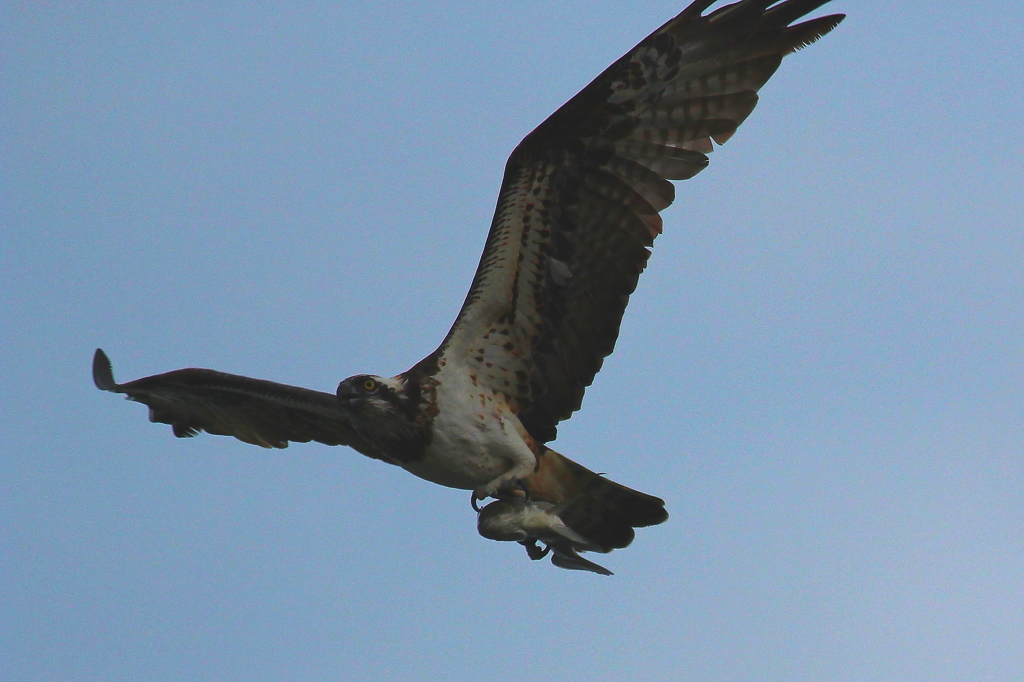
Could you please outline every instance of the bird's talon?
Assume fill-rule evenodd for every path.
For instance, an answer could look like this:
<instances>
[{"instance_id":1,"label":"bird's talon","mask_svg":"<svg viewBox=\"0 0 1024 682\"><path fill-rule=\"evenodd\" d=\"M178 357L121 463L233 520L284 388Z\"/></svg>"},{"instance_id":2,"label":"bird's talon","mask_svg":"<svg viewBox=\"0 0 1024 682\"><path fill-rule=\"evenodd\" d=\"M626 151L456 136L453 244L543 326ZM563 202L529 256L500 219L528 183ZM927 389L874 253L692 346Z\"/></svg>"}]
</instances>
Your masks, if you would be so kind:
<instances>
[{"instance_id":1,"label":"bird's talon","mask_svg":"<svg viewBox=\"0 0 1024 682\"><path fill-rule=\"evenodd\" d=\"M525 498L525 502L531 502L531 495L526 483L523 479L516 480L516 484L523 493Z\"/></svg>"},{"instance_id":2,"label":"bird's talon","mask_svg":"<svg viewBox=\"0 0 1024 682\"><path fill-rule=\"evenodd\" d=\"M545 546L542 550L537 544L536 540L520 541L525 548L530 559L536 561L544 558L550 551L550 546Z\"/></svg>"}]
</instances>

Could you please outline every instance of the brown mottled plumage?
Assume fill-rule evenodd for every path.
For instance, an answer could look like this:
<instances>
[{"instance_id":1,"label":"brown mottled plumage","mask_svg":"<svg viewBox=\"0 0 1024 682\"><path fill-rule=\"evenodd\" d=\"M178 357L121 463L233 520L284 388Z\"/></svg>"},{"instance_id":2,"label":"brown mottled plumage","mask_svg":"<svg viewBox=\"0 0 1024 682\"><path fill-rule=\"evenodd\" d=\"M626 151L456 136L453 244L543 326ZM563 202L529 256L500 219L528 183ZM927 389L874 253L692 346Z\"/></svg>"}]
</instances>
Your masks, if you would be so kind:
<instances>
[{"instance_id":1,"label":"brown mottled plumage","mask_svg":"<svg viewBox=\"0 0 1024 682\"><path fill-rule=\"evenodd\" d=\"M266 447L284 447L291 441L346 445L439 484L473 490L473 501L489 496L516 501L526 490L534 504L521 509L571 529L563 534L586 539L555 550L555 565L576 569L588 565L575 550L607 551L629 545L636 529L666 520L663 500L618 485L547 448L560 423L581 406L584 393L615 344L622 315L663 225L659 213L674 201L673 180L688 179L705 168L714 146L728 140L757 104L757 90L772 76L784 56L823 37L844 18L838 14L792 24L829 0L743 0L703 14L714 2L698 0L627 53L522 140L508 160L491 229L465 303L441 346L409 371L390 379L362 374L343 381L334 395L206 370L184 369L117 385L106 356L98 349L94 362L95 385L151 406L151 420L172 424L177 436L190 436L202 430ZM509 536L536 538L512 529Z\"/></svg>"}]
</instances>

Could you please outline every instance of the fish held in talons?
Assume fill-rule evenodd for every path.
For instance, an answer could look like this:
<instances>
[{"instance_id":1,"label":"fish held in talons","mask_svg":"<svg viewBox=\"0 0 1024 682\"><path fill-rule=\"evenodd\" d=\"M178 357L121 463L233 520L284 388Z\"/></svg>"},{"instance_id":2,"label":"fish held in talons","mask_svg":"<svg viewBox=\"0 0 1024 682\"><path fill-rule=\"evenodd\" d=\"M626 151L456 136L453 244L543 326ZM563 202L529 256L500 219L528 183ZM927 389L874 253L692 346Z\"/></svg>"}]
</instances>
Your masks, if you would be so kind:
<instances>
[{"instance_id":1,"label":"fish held in talons","mask_svg":"<svg viewBox=\"0 0 1024 682\"><path fill-rule=\"evenodd\" d=\"M603 551L601 547L588 540L566 525L558 515L562 505L556 506L546 502L532 501L521 498L499 499L480 509L478 520L478 531L482 537L498 541L514 541L524 545L531 559L539 560L551 552L553 565L570 570L583 570L605 575L612 575L611 571L580 556L579 551ZM538 541L545 544L545 550L537 546Z\"/></svg>"}]
</instances>

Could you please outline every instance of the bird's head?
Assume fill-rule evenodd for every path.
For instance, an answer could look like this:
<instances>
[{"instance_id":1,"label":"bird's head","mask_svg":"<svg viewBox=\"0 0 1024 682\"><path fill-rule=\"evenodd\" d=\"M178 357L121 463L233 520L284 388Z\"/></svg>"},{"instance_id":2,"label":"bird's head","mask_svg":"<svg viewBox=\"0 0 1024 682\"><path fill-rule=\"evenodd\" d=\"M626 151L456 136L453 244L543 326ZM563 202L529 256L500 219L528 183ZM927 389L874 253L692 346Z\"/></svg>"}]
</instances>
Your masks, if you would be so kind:
<instances>
[{"instance_id":1,"label":"bird's head","mask_svg":"<svg viewBox=\"0 0 1024 682\"><path fill-rule=\"evenodd\" d=\"M416 455L422 448L428 437L414 419L415 400L407 394L407 382L401 375L389 379L373 375L357 375L341 381L337 390L338 404L362 438L383 457L392 461L404 461Z\"/></svg>"},{"instance_id":2,"label":"bird's head","mask_svg":"<svg viewBox=\"0 0 1024 682\"><path fill-rule=\"evenodd\" d=\"M359 412L369 408L399 408L400 398L392 381L379 376L362 374L350 377L340 382L337 391L337 395L340 406L348 412Z\"/></svg>"}]
</instances>

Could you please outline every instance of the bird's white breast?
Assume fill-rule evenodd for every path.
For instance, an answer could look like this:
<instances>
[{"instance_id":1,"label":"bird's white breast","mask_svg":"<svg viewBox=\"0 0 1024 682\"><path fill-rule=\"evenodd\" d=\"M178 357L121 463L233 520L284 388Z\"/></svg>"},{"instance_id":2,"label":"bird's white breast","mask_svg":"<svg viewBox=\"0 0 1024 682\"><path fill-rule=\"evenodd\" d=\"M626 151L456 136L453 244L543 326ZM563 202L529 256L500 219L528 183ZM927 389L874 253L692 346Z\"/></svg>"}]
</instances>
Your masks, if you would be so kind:
<instances>
[{"instance_id":1,"label":"bird's white breast","mask_svg":"<svg viewBox=\"0 0 1024 682\"><path fill-rule=\"evenodd\" d=\"M474 489L491 481L509 470L516 459L534 456L522 438L525 431L511 410L504 395L487 387L475 384L468 373L456 370L449 365L438 373L437 400L438 412L433 421L432 439L422 459L403 465L405 469L417 476L444 486L465 489Z\"/></svg>"}]
</instances>

